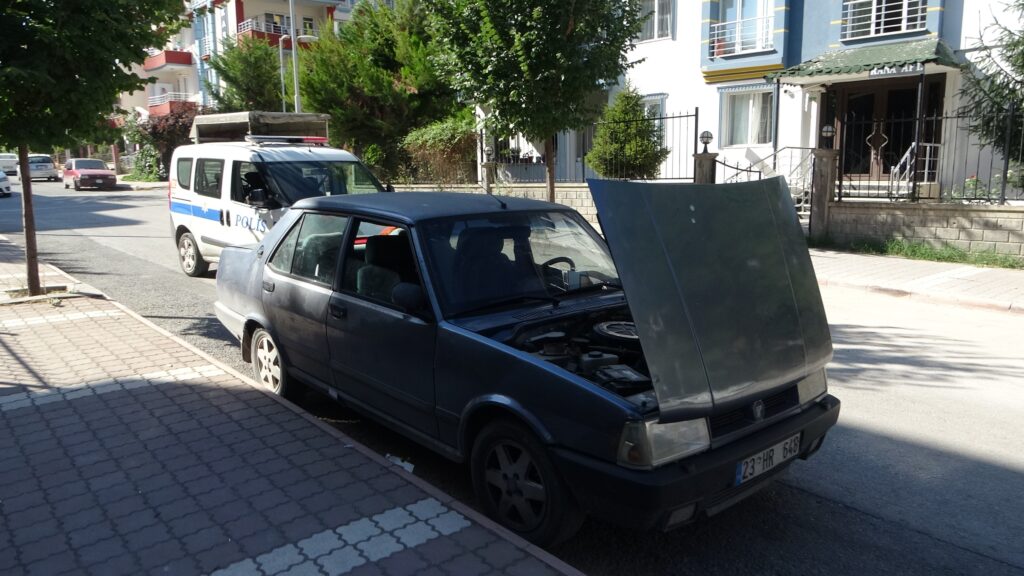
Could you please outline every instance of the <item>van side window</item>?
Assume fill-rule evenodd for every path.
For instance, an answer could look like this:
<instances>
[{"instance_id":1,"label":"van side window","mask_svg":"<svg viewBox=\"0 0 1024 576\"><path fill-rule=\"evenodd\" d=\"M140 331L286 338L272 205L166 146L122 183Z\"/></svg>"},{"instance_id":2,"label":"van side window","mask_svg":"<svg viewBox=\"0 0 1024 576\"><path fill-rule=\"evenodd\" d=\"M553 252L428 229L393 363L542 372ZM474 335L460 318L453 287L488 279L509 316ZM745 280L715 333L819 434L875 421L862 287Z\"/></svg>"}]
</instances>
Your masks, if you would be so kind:
<instances>
[{"instance_id":1,"label":"van side window","mask_svg":"<svg viewBox=\"0 0 1024 576\"><path fill-rule=\"evenodd\" d=\"M178 182L178 186L187 190L191 188L191 180L193 159L189 158L181 158L177 160L176 173L176 178Z\"/></svg>"},{"instance_id":2,"label":"van side window","mask_svg":"<svg viewBox=\"0 0 1024 576\"><path fill-rule=\"evenodd\" d=\"M250 191L252 187L246 179L246 174L254 172L259 173L256 165L250 162L241 161L234 162L231 186L231 199L236 202L245 204L248 203Z\"/></svg>"},{"instance_id":3,"label":"van side window","mask_svg":"<svg viewBox=\"0 0 1024 576\"><path fill-rule=\"evenodd\" d=\"M197 159L197 170L195 186L195 191L201 195L215 198L219 198L221 194L221 185L224 169L224 160L220 159Z\"/></svg>"}]
</instances>

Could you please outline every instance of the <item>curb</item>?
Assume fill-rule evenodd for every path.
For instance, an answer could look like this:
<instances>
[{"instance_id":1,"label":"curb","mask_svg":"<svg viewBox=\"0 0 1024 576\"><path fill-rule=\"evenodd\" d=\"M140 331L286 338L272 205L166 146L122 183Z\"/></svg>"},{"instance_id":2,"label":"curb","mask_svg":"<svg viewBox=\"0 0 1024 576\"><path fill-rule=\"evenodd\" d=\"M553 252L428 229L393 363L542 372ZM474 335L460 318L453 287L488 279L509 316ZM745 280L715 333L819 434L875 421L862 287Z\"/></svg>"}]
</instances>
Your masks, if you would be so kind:
<instances>
[{"instance_id":1,"label":"curb","mask_svg":"<svg viewBox=\"0 0 1024 576\"><path fill-rule=\"evenodd\" d=\"M250 378L218 360L176 335L157 325L101 292L97 291L90 296L102 298L141 323L175 342L248 385L256 389L349 447L353 448L376 463L410 483L445 505L455 510L475 523L505 539L553 569L567 576L585 576L582 572L564 562L545 550L523 539L484 515L410 472L305 411L288 400L270 392ZM51 264L45 264L76 284L84 285L62 270Z\"/></svg>"},{"instance_id":2,"label":"curb","mask_svg":"<svg viewBox=\"0 0 1024 576\"><path fill-rule=\"evenodd\" d=\"M951 304L965 307L1020 314L1024 314L1024 301L1018 303L1014 301L1009 302L996 300L938 295L906 290L880 285L869 285L825 279L818 279L818 285L824 287L836 287L882 294L894 297L909 298L920 301L938 304Z\"/></svg>"}]
</instances>

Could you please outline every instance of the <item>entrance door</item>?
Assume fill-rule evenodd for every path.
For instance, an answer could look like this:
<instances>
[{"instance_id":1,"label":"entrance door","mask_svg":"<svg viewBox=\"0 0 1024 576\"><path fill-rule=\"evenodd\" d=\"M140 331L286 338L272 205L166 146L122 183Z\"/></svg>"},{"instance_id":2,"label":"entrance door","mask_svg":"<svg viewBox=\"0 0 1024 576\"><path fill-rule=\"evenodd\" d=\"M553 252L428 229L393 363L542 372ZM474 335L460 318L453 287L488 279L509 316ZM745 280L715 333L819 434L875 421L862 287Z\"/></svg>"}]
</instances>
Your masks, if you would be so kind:
<instances>
[{"instance_id":1,"label":"entrance door","mask_svg":"<svg viewBox=\"0 0 1024 576\"><path fill-rule=\"evenodd\" d=\"M875 145L877 141L875 116L875 92L849 94L846 109L846 115L843 127L843 173L849 175L868 176L872 173L875 166Z\"/></svg>"}]
</instances>

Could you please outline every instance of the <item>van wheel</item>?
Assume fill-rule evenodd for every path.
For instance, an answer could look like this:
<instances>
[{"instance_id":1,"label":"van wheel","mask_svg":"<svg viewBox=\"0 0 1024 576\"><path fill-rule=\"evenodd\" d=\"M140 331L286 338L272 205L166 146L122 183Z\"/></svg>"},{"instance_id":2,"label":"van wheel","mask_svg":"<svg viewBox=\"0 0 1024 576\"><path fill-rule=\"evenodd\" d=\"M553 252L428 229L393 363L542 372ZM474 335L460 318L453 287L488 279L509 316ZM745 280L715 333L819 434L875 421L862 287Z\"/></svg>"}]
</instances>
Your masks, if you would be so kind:
<instances>
[{"instance_id":1,"label":"van wheel","mask_svg":"<svg viewBox=\"0 0 1024 576\"><path fill-rule=\"evenodd\" d=\"M258 328L253 334L251 342L251 352L252 366L254 379L271 392L280 396L286 396L289 392L289 383L283 360L276 343L269 333L262 328Z\"/></svg>"},{"instance_id":2,"label":"van wheel","mask_svg":"<svg viewBox=\"0 0 1024 576\"><path fill-rule=\"evenodd\" d=\"M186 232L181 235L178 242L179 261L182 269L185 274L191 277L196 277L204 275L208 271L209 265L202 256L198 248L196 241L191 233Z\"/></svg>"},{"instance_id":3,"label":"van wheel","mask_svg":"<svg viewBox=\"0 0 1024 576\"><path fill-rule=\"evenodd\" d=\"M470 463L473 487L479 503L487 515L522 537L542 547L555 545L571 537L578 531L584 517L549 459L546 448L533 433L520 424L509 421L497 421L485 427L474 442Z\"/></svg>"}]
</instances>

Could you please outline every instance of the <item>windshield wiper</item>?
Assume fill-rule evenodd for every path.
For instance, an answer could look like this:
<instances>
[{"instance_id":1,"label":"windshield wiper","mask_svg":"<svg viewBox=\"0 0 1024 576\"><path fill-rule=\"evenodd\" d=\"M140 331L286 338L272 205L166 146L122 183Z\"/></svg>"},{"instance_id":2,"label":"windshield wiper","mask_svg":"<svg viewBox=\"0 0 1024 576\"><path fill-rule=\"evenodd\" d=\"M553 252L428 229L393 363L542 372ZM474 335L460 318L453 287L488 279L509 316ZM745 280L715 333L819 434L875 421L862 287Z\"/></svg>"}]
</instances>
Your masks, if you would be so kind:
<instances>
[{"instance_id":1,"label":"windshield wiper","mask_svg":"<svg viewBox=\"0 0 1024 576\"><path fill-rule=\"evenodd\" d=\"M616 282L606 281L568 290L558 295L563 297L567 295L577 294L597 290L611 289L622 290L622 285Z\"/></svg>"},{"instance_id":2,"label":"windshield wiper","mask_svg":"<svg viewBox=\"0 0 1024 576\"><path fill-rule=\"evenodd\" d=\"M471 314L475 314L520 303L535 301L541 301L550 303L555 307L559 306L560 300L552 296L532 295L519 295L512 297L494 301L469 309L455 313L452 317L460 317Z\"/></svg>"}]
</instances>

